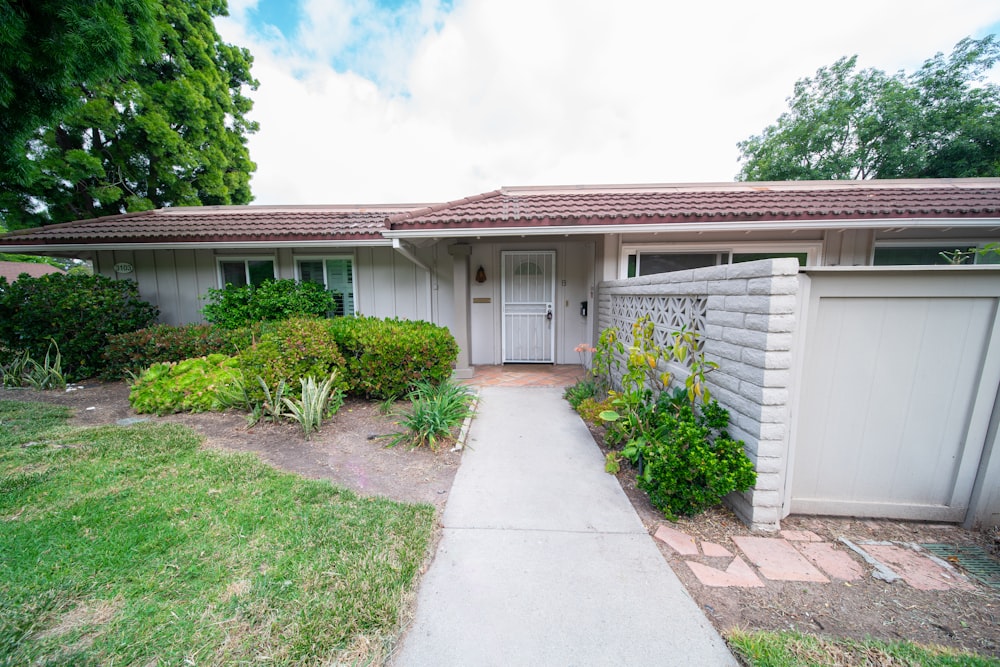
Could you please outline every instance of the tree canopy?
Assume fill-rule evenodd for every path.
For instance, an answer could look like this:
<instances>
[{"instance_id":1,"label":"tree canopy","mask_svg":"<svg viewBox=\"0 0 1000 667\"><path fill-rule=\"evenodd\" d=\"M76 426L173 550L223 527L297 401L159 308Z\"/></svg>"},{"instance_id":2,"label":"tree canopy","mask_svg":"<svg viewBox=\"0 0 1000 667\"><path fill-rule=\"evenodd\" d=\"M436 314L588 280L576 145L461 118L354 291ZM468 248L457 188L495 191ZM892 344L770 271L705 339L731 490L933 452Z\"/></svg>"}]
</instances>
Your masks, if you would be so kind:
<instances>
[{"instance_id":1,"label":"tree canopy","mask_svg":"<svg viewBox=\"0 0 1000 667\"><path fill-rule=\"evenodd\" d=\"M967 38L958 43L949 57L937 53L912 74L900 72L891 75L877 69L856 69L857 57L843 58L796 83L787 111L761 133L738 144L742 165L738 178L747 181L776 180L975 177L1000 176L1000 85L990 82L987 77L1000 58L1000 44L993 35L977 40Z\"/></svg>"},{"instance_id":2,"label":"tree canopy","mask_svg":"<svg viewBox=\"0 0 1000 667\"><path fill-rule=\"evenodd\" d=\"M82 6L102 5L115 25L124 26L108 49L123 56L116 68L67 67L56 78L72 100L46 106L47 98L40 97L27 139L15 144L15 156L0 167L0 220L11 229L167 206L248 203L252 198L248 181L255 168L246 145L246 137L258 127L246 118L253 103L243 92L258 86L250 71L253 56L245 49L224 43L215 29L212 18L226 14L226 0L64 0L57 4L79 14ZM52 56L58 62L75 57L87 62L100 59L101 50L72 52L75 40L68 40L67 52ZM36 0L6 4L2 11L28 16ZM37 40L39 27L26 20L19 40ZM17 65L29 77L34 70L46 72L44 63ZM153 27L129 17L142 15L141 9L149 11ZM51 51L63 51L63 41L53 37L46 46ZM12 115L15 108L0 96L3 116ZM1 80L15 70L3 59ZM73 21L66 19L66 31L78 28ZM48 109L53 113L40 124L35 124ZM10 35L0 39L18 42Z\"/></svg>"}]
</instances>

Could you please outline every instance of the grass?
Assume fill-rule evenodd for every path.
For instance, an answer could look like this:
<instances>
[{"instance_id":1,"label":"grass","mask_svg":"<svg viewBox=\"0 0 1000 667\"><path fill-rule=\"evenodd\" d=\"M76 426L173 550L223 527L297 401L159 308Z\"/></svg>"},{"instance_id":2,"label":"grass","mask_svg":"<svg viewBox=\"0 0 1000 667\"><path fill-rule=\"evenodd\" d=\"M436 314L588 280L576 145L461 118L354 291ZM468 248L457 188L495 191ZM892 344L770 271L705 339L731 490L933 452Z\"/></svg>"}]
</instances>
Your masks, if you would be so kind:
<instances>
[{"instance_id":1,"label":"grass","mask_svg":"<svg viewBox=\"0 0 1000 667\"><path fill-rule=\"evenodd\" d=\"M749 667L829 667L863 665L874 667L996 667L1000 661L943 647L917 645L910 642L895 642L887 643L871 639L863 641L824 638L792 632L749 632L734 630L725 636L731 648Z\"/></svg>"},{"instance_id":2,"label":"grass","mask_svg":"<svg viewBox=\"0 0 1000 667\"><path fill-rule=\"evenodd\" d=\"M139 424L131 427L67 428L64 408L0 400L0 664L322 664L380 659L398 628L400 614L427 551L434 521L434 508L360 496L325 483L275 471L251 455L202 451L196 433L178 425Z\"/></svg>"}]
</instances>

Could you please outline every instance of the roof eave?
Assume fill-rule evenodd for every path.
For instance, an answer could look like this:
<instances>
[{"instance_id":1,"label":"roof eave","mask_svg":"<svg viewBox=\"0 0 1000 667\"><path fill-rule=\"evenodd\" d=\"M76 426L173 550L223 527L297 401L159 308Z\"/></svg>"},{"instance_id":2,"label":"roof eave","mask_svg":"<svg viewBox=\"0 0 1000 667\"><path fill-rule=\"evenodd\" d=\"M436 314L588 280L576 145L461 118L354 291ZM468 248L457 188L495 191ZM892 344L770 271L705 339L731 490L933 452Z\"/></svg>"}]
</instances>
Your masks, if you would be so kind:
<instances>
[{"instance_id":1,"label":"roof eave","mask_svg":"<svg viewBox=\"0 0 1000 667\"><path fill-rule=\"evenodd\" d=\"M415 229L407 230L388 230L383 234L388 238L446 238L569 235L591 235L645 233L661 233L775 231L848 229L927 228L955 227L970 228L993 228L1000 231L1000 218L963 218L908 218L795 220L789 221L772 220L750 221L671 223L560 225L545 225L462 228Z\"/></svg>"},{"instance_id":2,"label":"roof eave","mask_svg":"<svg viewBox=\"0 0 1000 667\"><path fill-rule=\"evenodd\" d=\"M355 240L343 239L333 240L269 241L217 242L116 242L94 243L83 242L79 243L45 243L10 245L0 243L0 251L9 252L39 252L50 251L55 252L117 250L164 250L187 249L266 249L295 247L306 248L379 247L392 247L392 240L385 238L364 238Z\"/></svg>"}]
</instances>

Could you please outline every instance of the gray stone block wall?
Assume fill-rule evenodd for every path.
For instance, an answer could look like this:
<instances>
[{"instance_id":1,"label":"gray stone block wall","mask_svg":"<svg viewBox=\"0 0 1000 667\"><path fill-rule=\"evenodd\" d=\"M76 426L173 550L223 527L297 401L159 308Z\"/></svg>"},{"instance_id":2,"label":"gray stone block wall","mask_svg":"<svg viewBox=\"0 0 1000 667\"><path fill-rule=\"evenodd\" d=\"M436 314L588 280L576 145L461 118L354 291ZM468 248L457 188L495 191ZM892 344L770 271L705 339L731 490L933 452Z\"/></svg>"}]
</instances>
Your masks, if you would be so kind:
<instances>
[{"instance_id":1,"label":"gray stone block wall","mask_svg":"<svg viewBox=\"0 0 1000 667\"><path fill-rule=\"evenodd\" d=\"M703 322L699 322L706 358L720 365L707 376L707 384L714 397L730 412L730 435L745 442L747 455L754 462L758 476L756 487L745 493L731 495L725 500L739 517L755 529L778 530L787 469L793 349L796 331L799 283L797 259L783 258L697 269L600 283L598 298L598 321L601 331L612 325L616 300L657 295L665 299L690 297L704 300L707 306Z\"/></svg>"}]
</instances>

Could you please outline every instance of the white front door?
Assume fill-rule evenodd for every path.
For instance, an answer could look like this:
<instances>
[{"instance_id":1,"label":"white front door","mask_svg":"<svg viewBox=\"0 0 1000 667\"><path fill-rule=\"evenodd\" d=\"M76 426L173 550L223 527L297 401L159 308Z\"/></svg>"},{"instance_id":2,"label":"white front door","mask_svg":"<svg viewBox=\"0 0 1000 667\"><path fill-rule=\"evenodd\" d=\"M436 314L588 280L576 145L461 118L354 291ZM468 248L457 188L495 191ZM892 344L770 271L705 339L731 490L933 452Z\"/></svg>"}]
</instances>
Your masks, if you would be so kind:
<instances>
[{"instance_id":1,"label":"white front door","mask_svg":"<svg viewBox=\"0 0 1000 667\"><path fill-rule=\"evenodd\" d=\"M503 363L552 363L554 345L555 251L522 252L504 251L502 255L503 276L502 283L502 298L503 316L502 321Z\"/></svg>"}]
</instances>

